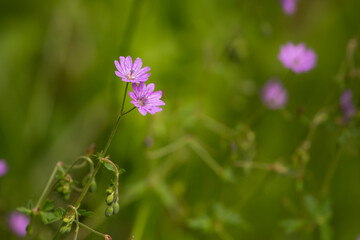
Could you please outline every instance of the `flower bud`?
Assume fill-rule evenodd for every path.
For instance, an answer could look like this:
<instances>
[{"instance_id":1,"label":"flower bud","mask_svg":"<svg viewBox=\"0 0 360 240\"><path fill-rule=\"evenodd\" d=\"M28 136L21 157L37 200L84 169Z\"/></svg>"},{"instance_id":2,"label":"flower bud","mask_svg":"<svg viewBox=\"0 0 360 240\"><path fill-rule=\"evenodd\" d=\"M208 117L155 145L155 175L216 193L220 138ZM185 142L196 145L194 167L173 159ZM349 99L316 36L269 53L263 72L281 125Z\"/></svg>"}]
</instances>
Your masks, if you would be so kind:
<instances>
[{"instance_id":1,"label":"flower bud","mask_svg":"<svg viewBox=\"0 0 360 240\"><path fill-rule=\"evenodd\" d=\"M119 204L117 201L113 206L114 210L114 214L117 214L119 212L120 206L119 208Z\"/></svg>"},{"instance_id":2,"label":"flower bud","mask_svg":"<svg viewBox=\"0 0 360 240\"><path fill-rule=\"evenodd\" d=\"M95 180L91 183L90 187L89 191L90 189L90 192L95 192L97 188L97 184L96 184Z\"/></svg>"},{"instance_id":3,"label":"flower bud","mask_svg":"<svg viewBox=\"0 0 360 240\"><path fill-rule=\"evenodd\" d=\"M111 205L114 200L114 193L111 194L106 197L106 203L109 205Z\"/></svg>"},{"instance_id":4,"label":"flower bud","mask_svg":"<svg viewBox=\"0 0 360 240\"><path fill-rule=\"evenodd\" d=\"M60 233L63 234L67 233L71 231L71 224L70 226L66 225L64 227L63 225L60 229Z\"/></svg>"},{"instance_id":5,"label":"flower bud","mask_svg":"<svg viewBox=\"0 0 360 240\"><path fill-rule=\"evenodd\" d=\"M113 207L109 206L108 206L105 211L105 215L106 217L110 217L113 213L114 211Z\"/></svg>"}]
</instances>

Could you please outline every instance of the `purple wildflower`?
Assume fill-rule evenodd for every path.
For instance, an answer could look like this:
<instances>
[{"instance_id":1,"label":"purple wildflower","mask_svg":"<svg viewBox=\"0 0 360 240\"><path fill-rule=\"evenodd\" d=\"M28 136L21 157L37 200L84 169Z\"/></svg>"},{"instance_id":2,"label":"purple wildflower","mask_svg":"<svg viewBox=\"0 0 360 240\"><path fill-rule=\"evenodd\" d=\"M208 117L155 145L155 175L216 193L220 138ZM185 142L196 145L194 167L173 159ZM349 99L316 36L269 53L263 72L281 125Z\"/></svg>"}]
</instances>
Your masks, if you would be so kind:
<instances>
[{"instance_id":1,"label":"purple wildflower","mask_svg":"<svg viewBox=\"0 0 360 240\"><path fill-rule=\"evenodd\" d=\"M284 12L286 15L292 15L296 12L297 8L297 4L298 0L281 0L281 4Z\"/></svg>"},{"instance_id":2,"label":"purple wildflower","mask_svg":"<svg viewBox=\"0 0 360 240\"><path fill-rule=\"evenodd\" d=\"M344 90L340 98L340 108L342 112L344 121L346 122L350 121L353 116L355 116L356 112L356 109L353 102L352 97L352 91L349 89L345 89L347 90Z\"/></svg>"},{"instance_id":3,"label":"purple wildflower","mask_svg":"<svg viewBox=\"0 0 360 240\"><path fill-rule=\"evenodd\" d=\"M8 223L10 228L13 233L21 237L25 237L26 233L26 229L29 223L30 223L30 219L25 215L21 213L17 212L13 212L9 217L8 219Z\"/></svg>"},{"instance_id":4,"label":"purple wildflower","mask_svg":"<svg viewBox=\"0 0 360 240\"><path fill-rule=\"evenodd\" d=\"M280 109L284 107L286 105L288 97L287 94L287 90L283 87L281 82L277 80L273 79L270 79L264 86L262 89L261 94L261 99L264 105L271 109Z\"/></svg>"},{"instance_id":5,"label":"purple wildflower","mask_svg":"<svg viewBox=\"0 0 360 240\"><path fill-rule=\"evenodd\" d=\"M5 160L4 159L0 159L0 177L4 175L8 172L8 166Z\"/></svg>"},{"instance_id":6,"label":"purple wildflower","mask_svg":"<svg viewBox=\"0 0 360 240\"><path fill-rule=\"evenodd\" d=\"M153 92L155 87L156 86L152 83L147 86L146 86L144 82L141 82L138 87L135 83L132 84L133 90L135 92L129 92L129 94L132 99L131 103L133 103L138 109L141 114L145 116L148 111L150 114L154 114L157 112L162 111L162 108L158 107L159 106L165 105L165 103L161 100L160 99L162 96L162 91Z\"/></svg>"},{"instance_id":7,"label":"purple wildflower","mask_svg":"<svg viewBox=\"0 0 360 240\"><path fill-rule=\"evenodd\" d=\"M317 60L317 56L312 49L306 49L306 48L305 44L301 44L295 45L292 43L288 43L288 44L281 46L279 56L278 54L278 59L282 62L285 67L292 70L293 72L298 73L307 72L311 70L311 69L315 67Z\"/></svg>"},{"instance_id":8,"label":"purple wildflower","mask_svg":"<svg viewBox=\"0 0 360 240\"><path fill-rule=\"evenodd\" d=\"M122 81L135 83L146 82L151 74L152 73L146 73L151 70L150 67L147 67L141 68L143 64L141 59L140 58L136 58L133 64L132 59L130 56L125 57L121 56L120 57L120 62L116 60L115 61L115 65L117 69L118 70L114 72L118 77L122 78Z\"/></svg>"}]
</instances>

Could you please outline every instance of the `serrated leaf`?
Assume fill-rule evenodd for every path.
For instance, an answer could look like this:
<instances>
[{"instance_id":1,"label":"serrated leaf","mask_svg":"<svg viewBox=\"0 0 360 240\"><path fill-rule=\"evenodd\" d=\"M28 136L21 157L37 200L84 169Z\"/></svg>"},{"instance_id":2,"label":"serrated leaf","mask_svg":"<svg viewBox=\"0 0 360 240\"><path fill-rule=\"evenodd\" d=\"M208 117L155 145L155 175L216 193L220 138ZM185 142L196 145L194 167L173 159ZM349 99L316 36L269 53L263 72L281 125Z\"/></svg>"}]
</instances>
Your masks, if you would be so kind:
<instances>
[{"instance_id":1,"label":"serrated leaf","mask_svg":"<svg viewBox=\"0 0 360 240\"><path fill-rule=\"evenodd\" d=\"M32 211L31 209L24 207L18 207L17 210L18 211L27 215L30 215Z\"/></svg>"},{"instance_id":2,"label":"serrated leaf","mask_svg":"<svg viewBox=\"0 0 360 240\"><path fill-rule=\"evenodd\" d=\"M41 209L43 212L49 212L53 210L54 208L54 202L50 200L46 200L44 204Z\"/></svg>"},{"instance_id":3,"label":"serrated leaf","mask_svg":"<svg viewBox=\"0 0 360 240\"><path fill-rule=\"evenodd\" d=\"M44 224L48 224L58 221L62 219L63 218L59 216L53 212L40 212L40 215L42 220Z\"/></svg>"},{"instance_id":4,"label":"serrated leaf","mask_svg":"<svg viewBox=\"0 0 360 240\"><path fill-rule=\"evenodd\" d=\"M84 210L86 209L78 209L78 214L81 216L92 216L94 213L95 212L89 211Z\"/></svg>"},{"instance_id":5,"label":"serrated leaf","mask_svg":"<svg viewBox=\"0 0 360 240\"><path fill-rule=\"evenodd\" d=\"M57 208L56 210L55 208L54 214L58 217L63 218L64 215L66 211L64 210L66 209L61 208Z\"/></svg>"}]
</instances>

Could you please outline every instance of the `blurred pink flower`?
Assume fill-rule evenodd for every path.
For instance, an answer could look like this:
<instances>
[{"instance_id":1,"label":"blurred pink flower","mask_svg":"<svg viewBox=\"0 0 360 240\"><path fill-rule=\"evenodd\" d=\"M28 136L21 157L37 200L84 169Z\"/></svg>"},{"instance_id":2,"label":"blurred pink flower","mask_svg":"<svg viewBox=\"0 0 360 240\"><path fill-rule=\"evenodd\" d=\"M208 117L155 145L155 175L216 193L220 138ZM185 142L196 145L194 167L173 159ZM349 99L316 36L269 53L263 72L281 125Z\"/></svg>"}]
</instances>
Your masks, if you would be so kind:
<instances>
[{"instance_id":1,"label":"blurred pink flower","mask_svg":"<svg viewBox=\"0 0 360 240\"><path fill-rule=\"evenodd\" d=\"M284 12L286 15L292 15L296 12L297 8L297 4L298 0L281 0L281 4Z\"/></svg>"},{"instance_id":2,"label":"blurred pink flower","mask_svg":"<svg viewBox=\"0 0 360 240\"><path fill-rule=\"evenodd\" d=\"M129 94L132 99L131 103L133 103L138 109L141 114L145 116L148 111L150 114L154 114L157 112L162 111L162 108L158 107L166 104L161 100L160 99L162 96L162 91L153 92L155 87L156 86L152 83L147 86L146 86L144 82L141 82L138 87L135 83L132 84L133 90L135 92L129 92Z\"/></svg>"},{"instance_id":3,"label":"blurred pink flower","mask_svg":"<svg viewBox=\"0 0 360 240\"><path fill-rule=\"evenodd\" d=\"M263 87L261 93L261 99L264 105L271 109L280 109L284 107L286 105L288 97L287 94L287 90L283 87L281 82L275 79L270 79Z\"/></svg>"},{"instance_id":4,"label":"blurred pink flower","mask_svg":"<svg viewBox=\"0 0 360 240\"><path fill-rule=\"evenodd\" d=\"M21 237L25 237L26 233L26 229L30 221L29 217L19 212L14 211L9 217L8 220L9 227L12 232L17 235Z\"/></svg>"},{"instance_id":5,"label":"blurred pink flower","mask_svg":"<svg viewBox=\"0 0 360 240\"><path fill-rule=\"evenodd\" d=\"M0 177L4 175L8 172L8 167L7 163L4 159L0 159Z\"/></svg>"},{"instance_id":6,"label":"blurred pink flower","mask_svg":"<svg viewBox=\"0 0 360 240\"><path fill-rule=\"evenodd\" d=\"M290 69L294 72L297 73L301 73L310 71L311 69L315 67L317 60L317 56L312 49L307 49L305 45L305 44L300 43L302 44L295 45L292 43L287 43L287 44L280 47L280 52L278 56L278 58L283 64L286 68Z\"/></svg>"},{"instance_id":7,"label":"blurred pink flower","mask_svg":"<svg viewBox=\"0 0 360 240\"><path fill-rule=\"evenodd\" d=\"M136 58L133 64L132 59L130 56L125 57L121 56L120 58L120 62L116 60L115 61L115 65L117 69L118 70L114 72L118 77L122 78L122 81L129 82L138 83L147 81L151 73L146 73L151 70L150 67L147 67L141 68L143 63L141 59L140 58Z\"/></svg>"},{"instance_id":8,"label":"blurred pink flower","mask_svg":"<svg viewBox=\"0 0 360 240\"><path fill-rule=\"evenodd\" d=\"M342 112L344 121L347 122L349 122L353 116L354 117L356 114L356 109L353 102L352 95L352 91L349 89L345 89L347 90L344 90L340 98L340 108Z\"/></svg>"}]
</instances>

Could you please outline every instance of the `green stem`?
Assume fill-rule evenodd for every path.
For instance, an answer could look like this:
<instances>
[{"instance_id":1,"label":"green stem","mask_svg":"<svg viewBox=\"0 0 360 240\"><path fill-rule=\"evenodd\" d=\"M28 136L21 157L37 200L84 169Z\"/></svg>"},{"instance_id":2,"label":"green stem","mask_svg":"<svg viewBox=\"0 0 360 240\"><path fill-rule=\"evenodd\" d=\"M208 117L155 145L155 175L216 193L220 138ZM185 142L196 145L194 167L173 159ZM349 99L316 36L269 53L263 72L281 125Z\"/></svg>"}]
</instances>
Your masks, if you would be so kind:
<instances>
[{"instance_id":1,"label":"green stem","mask_svg":"<svg viewBox=\"0 0 360 240\"><path fill-rule=\"evenodd\" d=\"M61 162L58 162L53 170L53 171L49 179L45 188L42 193L42 194L35 207L36 210L40 208L39 207L43 204L42 203L45 199L45 197L55 176L57 172L59 167L61 164Z\"/></svg>"},{"instance_id":2,"label":"green stem","mask_svg":"<svg viewBox=\"0 0 360 240\"><path fill-rule=\"evenodd\" d=\"M321 192L323 196L327 196L325 195L327 194L333 177L337 168L340 158L342 150L341 146L338 145L336 151L332 160L329 167L328 167L324 180L322 188L322 192Z\"/></svg>"},{"instance_id":3,"label":"green stem","mask_svg":"<svg viewBox=\"0 0 360 240\"><path fill-rule=\"evenodd\" d=\"M106 234L104 234L95 230L88 226L80 222L79 221L79 225L84 228L94 233L95 234L104 238L106 237Z\"/></svg>"},{"instance_id":4,"label":"green stem","mask_svg":"<svg viewBox=\"0 0 360 240\"><path fill-rule=\"evenodd\" d=\"M96 175L102 164L102 160L100 157L99 161L96 166L94 171L89 180L84 188L83 192L81 194L75 204L74 204L77 209L80 207L81 202L85 196L88 191L88 190Z\"/></svg>"},{"instance_id":5,"label":"green stem","mask_svg":"<svg viewBox=\"0 0 360 240\"><path fill-rule=\"evenodd\" d=\"M125 113L123 113L124 106L126 98L126 95L129 82L128 84L128 81L125 88L124 97L123 95L123 100L120 113L116 122L115 126L113 128L109 138L107 142L103 151L102 150L101 158L105 157L108 149L111 143L115 133L118 127L119 123L120 120L122 116L131 111L129 111Z\"/></svg>"},{"instance_id":6,"label":"green stem","mask_svg":"<svg viewBox=\"0 0 360 240\"><path fill-rule=\"evenodd\" d=\"M74 206L70 205L69 207L75 212L76 220L76 227L75 231L74 240L76 240L78 236L79 230L79 217L78 212L76 208Z\"/></svg>"},{"instance_id":7,"label":"green stem","mask_svg":"<svg viewBox=\"0 0 360 240\"><path fill-rule=\"evenodd\" d=\"M120 113L116 122L113 128L109 138L106 144L104 149L101 153L99 159L99 161L96 166L95 169L92 174L83 191L76 202L75 205L76 208L79 208L82 201L88 191L89 188L95 177L103 162L109 147L112 141L119 124L121 117L126 114L133 110L135 108L133 108L128 111L124 113L123 111L126 98L126 95L129 83L127 83L125 89L123 100Z\"/></svg>"}]
</instances>

